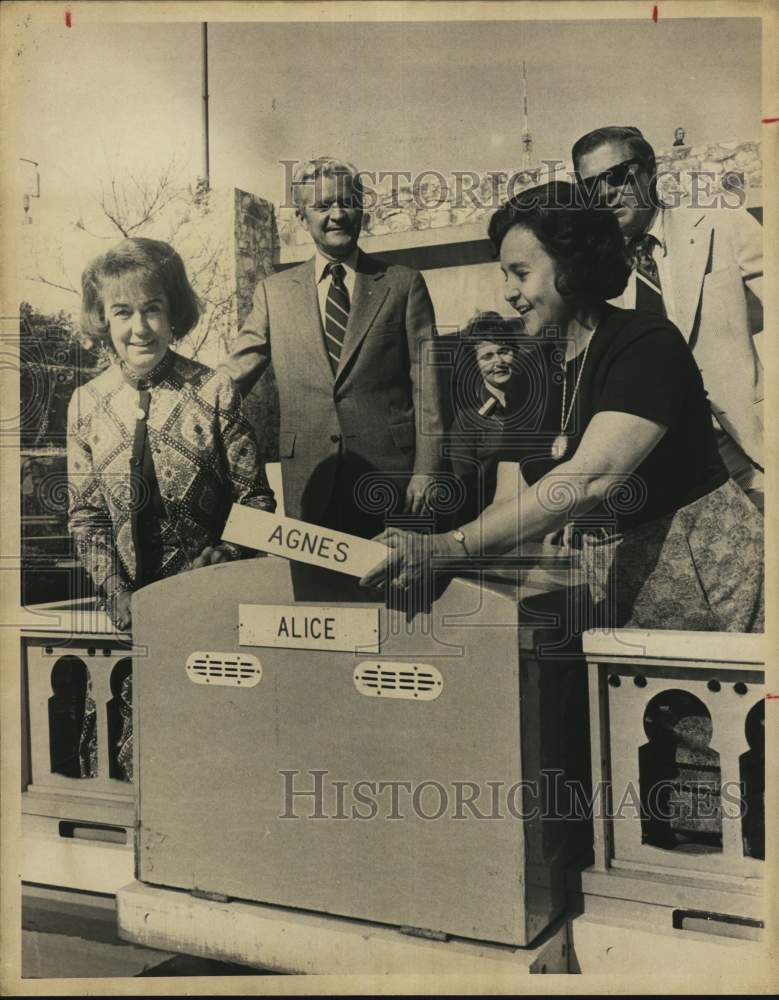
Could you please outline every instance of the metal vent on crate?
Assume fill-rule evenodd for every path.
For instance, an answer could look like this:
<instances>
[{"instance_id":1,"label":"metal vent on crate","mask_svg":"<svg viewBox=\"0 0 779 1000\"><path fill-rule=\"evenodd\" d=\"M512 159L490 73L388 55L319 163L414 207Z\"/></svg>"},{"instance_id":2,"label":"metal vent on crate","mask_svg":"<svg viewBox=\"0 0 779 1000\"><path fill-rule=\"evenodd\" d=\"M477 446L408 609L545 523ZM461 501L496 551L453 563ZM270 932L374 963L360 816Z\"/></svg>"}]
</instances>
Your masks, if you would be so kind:
<instances>
[{"instance_id":1,"label":"metal vent on crate","mask_svg":"<svg viewBox=\"0 0 779 1000\"><path fill-rule=\"evenodd\" d=\"M435 667L425 664L416 664L403 662L363 661L354 669L354 685L361 694L372 697L377 697L426 701L433 700L439 696L443 687L443 677Z\"/></svg>"},{"instance_id":2,"label":"metal vent on crate","mask_svg":"<svg viewBox=\"0 0 779 1000\"><path fill-rule=\"evenodd\" d=\"M197 684L211 684L220 686L243 687L252 687L260 682L262 675L262 668L258 659L253 655L242 653L206 651L195 651L186 660L186 669L189 679Z\"/></svg>"}]
</instances>

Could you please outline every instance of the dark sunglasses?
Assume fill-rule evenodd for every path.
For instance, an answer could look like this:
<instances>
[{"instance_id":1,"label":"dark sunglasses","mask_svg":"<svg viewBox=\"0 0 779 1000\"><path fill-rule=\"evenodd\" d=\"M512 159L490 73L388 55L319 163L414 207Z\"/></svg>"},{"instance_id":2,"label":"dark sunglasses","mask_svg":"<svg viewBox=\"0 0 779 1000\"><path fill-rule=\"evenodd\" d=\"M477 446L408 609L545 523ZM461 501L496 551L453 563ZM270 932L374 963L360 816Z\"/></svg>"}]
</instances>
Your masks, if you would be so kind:
<instances>
[{"instance_id":1,"label":"dark sunglasses","mask_svg":"<svg viewBox=\"0 0 779 1000\"><path fill-rule=\"evenodd\" d=\"M616 164L599 174L585 178L578 176L579 186L592 190L597 189L602 182L611 187L623 187L630 177L638 172L635 168L643 167L642 161L635 159L631 159Z\"/></svg>"}]
</instances>

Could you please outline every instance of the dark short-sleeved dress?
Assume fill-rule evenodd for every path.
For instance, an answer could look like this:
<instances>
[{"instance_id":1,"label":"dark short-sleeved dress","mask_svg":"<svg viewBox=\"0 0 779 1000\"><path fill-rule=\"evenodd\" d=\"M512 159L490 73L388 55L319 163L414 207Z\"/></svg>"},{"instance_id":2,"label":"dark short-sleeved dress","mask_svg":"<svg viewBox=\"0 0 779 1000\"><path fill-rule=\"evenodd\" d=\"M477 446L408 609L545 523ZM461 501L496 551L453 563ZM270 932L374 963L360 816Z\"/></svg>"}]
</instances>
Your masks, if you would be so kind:
<instances>
[{"instance_id":1,"label":"dark short-sleeved dress","mask_svg":"<svg viewBox=\"0 0 779 1000\"><path fill-rule=\"evenodd\" d=\"M462 487L462 502L454 513L453 522L455 526L467 523L477 517L493 500L496 487L498 465L502 461L516 460L516 445L537 434L545 400L548 377L547 345L536 337L514 337L513 350L512 378L502 389L502 400L489 391L470 352L466 356L466 362L456 367L452 383L453 421L448 433L447 452L453 473L458 477Z\"/></svg>"},{"instance_id":2,"label":"dark short-sleeved dress","mask_svg":"<svg viewBox=\"0 0 779 1000\"><path fill-rule=\"evenodd\" d=\"M616 478L603 503L574 522L586 563L598 583L601 612L599 623L633 627L726 631L762 631L764 611L763 524L761 515L729 477L718 451L702 377L686 342L676 326L660 316L606 306L584 361L584 351L566 365L567 409L577 379L581 375L573 411L565 432L569 438L566 454L558 461L551 456L552 441L561 431L562 375L559 346L550 342L543 345L547 366L547 390L539 407L537 429L511 449L529 485L548 475L541 499L560 510L572 502L573 490L566 486L565 474L555 477L554 468L573 456L593 416L600 411L619 411L664 424L669 430L631 476Z\"/></svg>"},{"instance_id":3,"label":"dark short-sleeved dress","mask_svg":"<svg viewBox=\"0 0 779 1000\"><path fill-rule=\"evenodd\" d=\"M512 437L516 435L522 420L520 409L526 396L516 384L506 389L503 403L482 386L477 402L456 410L452 426L449 432L449 457L453 473L458 477L462 487L462 498L453 518L454 526L464 524L476 518L493 500L496 488L498 464L512 458Z\"/></svg>"}]
</instances>

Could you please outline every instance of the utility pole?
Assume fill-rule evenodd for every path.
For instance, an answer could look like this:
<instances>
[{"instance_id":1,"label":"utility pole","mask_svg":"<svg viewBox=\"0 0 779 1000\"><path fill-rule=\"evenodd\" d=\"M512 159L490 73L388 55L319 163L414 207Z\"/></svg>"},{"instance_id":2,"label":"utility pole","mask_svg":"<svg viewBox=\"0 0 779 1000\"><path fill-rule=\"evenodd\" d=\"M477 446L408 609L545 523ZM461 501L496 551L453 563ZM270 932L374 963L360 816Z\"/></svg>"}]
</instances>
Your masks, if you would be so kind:
<instances>
[{"instance_id":1,"label":"utility pole","mask_svg":"<svg viewBox=\"0 0 779 1000\"><path fill-rule=\"evenodd\" d=\"M206 22L203 22L201 34L202 39L201 56L202 80L202 131L203 153L203 168L200 183L201 190L207 192L210 188L210 159L209 150L208 71L208 27Z\"/></svg>"}]
</instances>

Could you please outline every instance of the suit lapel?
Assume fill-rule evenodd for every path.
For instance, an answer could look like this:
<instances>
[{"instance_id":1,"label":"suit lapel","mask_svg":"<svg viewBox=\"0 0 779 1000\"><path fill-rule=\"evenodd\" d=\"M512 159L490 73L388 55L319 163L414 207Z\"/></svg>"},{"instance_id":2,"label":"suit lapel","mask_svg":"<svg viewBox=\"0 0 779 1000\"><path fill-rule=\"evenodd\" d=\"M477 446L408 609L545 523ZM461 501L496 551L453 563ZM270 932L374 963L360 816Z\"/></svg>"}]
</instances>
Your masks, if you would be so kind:
<instances>
[{"instance_id":1,"label":"suit lapel","mask_svg":"<svg viewBox=\"0 0 779 1000\"><path fill-rule=\"evenodd\" d=\"M686 339L691 339L709 254L712 228L701 211L696 212L685 206L667 210L664 217L665 237L669 259L677 324Z\"/></svg>"},{"instance_id":2,"label":"suit lapel","mask_svg":"<svg viewBox=\"0 0 779 1000\"><path fill-rule=\"evenodd\" d=\"M306 353L311 359L312 369L322 372L323 378L332 383L332 369L325 345L317 289L315 272L315 257L290 272L289 314L291 327Z\"/></svg>"},{"instance_id":3,"label":"suit lapel","mask_svg":"<svg viewBox=\"0 0 779 1000\"><path fill-rule=\"evenodd\" d=\"M360 251L356 270L354 291L339 365L336 375L336 382L342 378L351 359L356 353L369 330L389 290L386 281L386 271Z\"/></svg>"}]
</instances>

